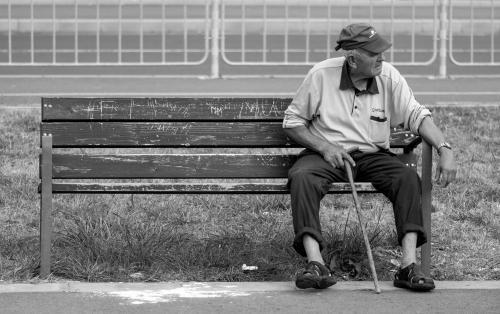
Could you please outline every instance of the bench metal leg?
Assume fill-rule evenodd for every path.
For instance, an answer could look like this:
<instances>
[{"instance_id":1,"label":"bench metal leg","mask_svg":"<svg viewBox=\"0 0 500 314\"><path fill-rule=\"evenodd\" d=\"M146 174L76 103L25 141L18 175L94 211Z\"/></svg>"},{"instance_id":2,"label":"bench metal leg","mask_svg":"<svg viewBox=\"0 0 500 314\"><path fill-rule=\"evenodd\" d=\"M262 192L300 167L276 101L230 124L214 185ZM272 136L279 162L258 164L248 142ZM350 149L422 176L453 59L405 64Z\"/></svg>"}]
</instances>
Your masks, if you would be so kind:
<instances>
[{"instance_id":1,"label":"bench metal leg","mask_svg":"<svg viewBox=\"0 0 500 314\"><path fill-rule=\"evenodd\" d=\"M422 270L426 276L430 276L431 248L431 211L432 201L431 197L432 189L432 146L423 140L422 155L422 199L423 221L428 240L426 244L422 245L421 250L421 258Z\"/></svg>"},{"instance_id":2,"label":"bench metal leg","mask_svg":"<svg viewBox=\"0 0 500 314\"><path fill-rule=\"evenodd\" d=\"M46 278L50 273L50 256L51 246L52 224L52 136L43 135L41 139L42 144L41 173L41 197L40 220L40 278Z\"/></svg>"}]
</instances>

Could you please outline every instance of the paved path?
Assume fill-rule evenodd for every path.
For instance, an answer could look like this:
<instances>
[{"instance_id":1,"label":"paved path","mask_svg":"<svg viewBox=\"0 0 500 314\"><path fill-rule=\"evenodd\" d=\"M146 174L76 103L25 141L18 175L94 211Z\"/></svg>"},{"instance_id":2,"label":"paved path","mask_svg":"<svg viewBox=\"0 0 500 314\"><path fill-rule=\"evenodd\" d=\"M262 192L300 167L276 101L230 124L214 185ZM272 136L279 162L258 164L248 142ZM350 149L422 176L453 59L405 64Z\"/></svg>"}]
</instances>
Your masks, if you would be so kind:
<instances>
[{"instance_id":1,"label":"paved path","mask_svg":"<svg viewBox=\"0 0 500 314\"><path fill-rule=\"evenodd\" d=\"M382 294L374 294L372 282L342 282L326 290L296 290L291 282L191 283L170 282L166 283L101 283L95 284L72 282L64 282L49 284L0 284L0 296L1 312L6 314L17 313L206 313L389 313L497 313L500 308L500 281L475 282L436 282L437 289L428 293L415 293L393 287L391 282L381 282Z\"/></svg>"},{"instance_id":2,"label":"paved path","mask_svg":"<svg viewBox=\"0 0 500 314\"><path fill-rule=\"evenodd\" d=\"M208 79L192 77L145 76L76 76L51 76L45 77L33 76L0 76L0 106L11 106L15 107L30 106L39 107L41 97L110 97L114 96L131 97L205 96L231 96L238 97L247 95L260 96L291 97L302 81L302 77L284 78L243 78L221 79ZM440 80L436 79L409 77L408 81L416 97L421 103L435 105L455 105L500 104L500 77L462 78Z\"/></svg>"}]
</instances>

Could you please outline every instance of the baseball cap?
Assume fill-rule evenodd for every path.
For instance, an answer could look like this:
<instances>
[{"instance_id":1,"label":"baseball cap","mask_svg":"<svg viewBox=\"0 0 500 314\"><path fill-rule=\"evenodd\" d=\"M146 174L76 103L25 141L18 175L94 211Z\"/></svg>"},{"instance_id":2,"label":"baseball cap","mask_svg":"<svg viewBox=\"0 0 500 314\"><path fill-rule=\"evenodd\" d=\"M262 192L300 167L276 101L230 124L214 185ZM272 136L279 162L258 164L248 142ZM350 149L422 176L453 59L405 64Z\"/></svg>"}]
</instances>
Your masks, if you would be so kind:
<instances>
[{"instance_id":1,"label":"baseball cap","mask_svg":"<svg viewBox=\"0 0 500 314\"><path fill-rule=\"evenodd\" d=\"M351 24L343 28L339 36L335 50L343 49L346 50L352 50L357 48L361 48L365 50L369 51L373 53L380 53L386 50L393 45L380 36L373 27L368 24L364 23L354 23L356 24Z\"/></svg>"}]
</instances>

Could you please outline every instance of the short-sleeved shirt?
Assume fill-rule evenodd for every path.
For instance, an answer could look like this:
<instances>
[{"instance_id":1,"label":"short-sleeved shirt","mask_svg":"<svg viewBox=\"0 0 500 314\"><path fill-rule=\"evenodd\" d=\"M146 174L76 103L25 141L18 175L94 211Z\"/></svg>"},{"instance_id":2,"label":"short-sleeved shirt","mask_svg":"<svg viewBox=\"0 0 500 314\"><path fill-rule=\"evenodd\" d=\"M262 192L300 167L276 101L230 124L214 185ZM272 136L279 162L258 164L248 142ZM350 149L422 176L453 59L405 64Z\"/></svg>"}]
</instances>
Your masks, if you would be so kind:
<instances>
[{"instance_id":1,"label":"short-sleeved shirt","mask_svg":"<svg viewBox=\"0 0 500 314\"><path fill-rule=\"evenodd\" d=\"M348 65L344 57L328 59L317 64L309 71L285 113L283 128L292 128L300 126L307 126L313 134L333 143L340 144L345 150L357 145L362 152L373 152L382 149L389 149L391 127L403 126L417 135L420 124L424 118L431 115L430 111L415 100L413 93L403 76L389 63L383 61L381 74L368 81L367 89L363 91L357 90L353 85L347 69Z\"/></svg>"}]
</instances>

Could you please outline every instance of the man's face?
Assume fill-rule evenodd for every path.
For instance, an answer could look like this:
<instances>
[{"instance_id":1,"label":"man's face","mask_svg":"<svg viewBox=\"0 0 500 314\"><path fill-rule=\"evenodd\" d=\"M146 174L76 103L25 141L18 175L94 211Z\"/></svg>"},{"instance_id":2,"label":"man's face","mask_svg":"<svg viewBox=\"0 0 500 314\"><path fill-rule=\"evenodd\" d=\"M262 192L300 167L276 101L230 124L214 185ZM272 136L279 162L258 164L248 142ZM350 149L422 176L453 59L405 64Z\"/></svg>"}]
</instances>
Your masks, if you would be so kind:
<instances>
[{"instance_id":1,"label":"man's face","mask_svg":"<svg viewBox=\"0 0 500 314\"><path fill-rule=\"evenodd\" d=\"M356 71L358 75L368 78L374 77L380 75L382 70L382 61L384 61L383 53L374 53L361 49L357 49L358 53L356 55Z\"/></svg>"}]
</instances>

